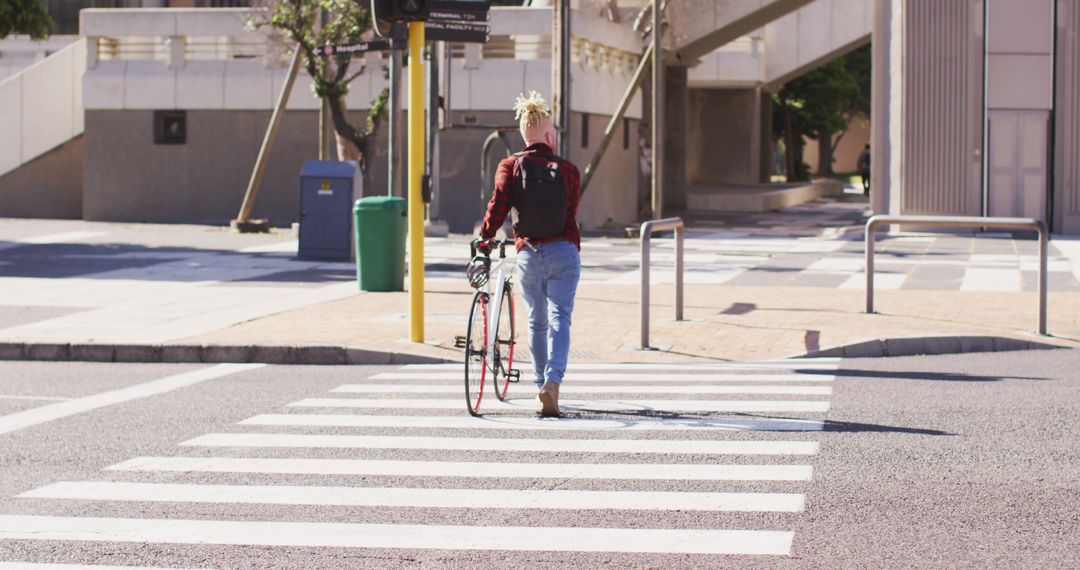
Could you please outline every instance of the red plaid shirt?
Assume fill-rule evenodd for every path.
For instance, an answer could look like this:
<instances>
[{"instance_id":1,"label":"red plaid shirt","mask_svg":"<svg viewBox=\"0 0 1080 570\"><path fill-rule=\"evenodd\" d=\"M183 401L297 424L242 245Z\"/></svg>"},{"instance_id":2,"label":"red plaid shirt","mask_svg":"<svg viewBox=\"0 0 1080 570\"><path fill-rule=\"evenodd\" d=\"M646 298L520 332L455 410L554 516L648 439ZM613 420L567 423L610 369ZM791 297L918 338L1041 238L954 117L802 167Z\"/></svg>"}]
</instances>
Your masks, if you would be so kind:
<instances>
[{"instance_id":1,"label":"red plaid shirt","mask_svg":"<svg viewBox=\"0 0 1080 570\"><path fill-rule=\"evenodd\" d=\"M514 180L518 174L516 170L518 156L504 158L499 164L495 177L495 188L481 227L480 234L483 239L492 239L505 220L513 205ZM580 176L577 167L568 160L561 159L559 163L568 186L568 202L566 223L563 232L559 235L541 240L529 239L529 243L535 244L559 241L570 241L580 249L580 236L576 218L580 197ZM523 152L527 153L523 160L541 160L546 163L551 161L554 155L550 147L542 143L536 143L527 147ZM526 246L525 237L520 235L515 228L514 235L517 251Z\"/></svg>"}]
</instances>

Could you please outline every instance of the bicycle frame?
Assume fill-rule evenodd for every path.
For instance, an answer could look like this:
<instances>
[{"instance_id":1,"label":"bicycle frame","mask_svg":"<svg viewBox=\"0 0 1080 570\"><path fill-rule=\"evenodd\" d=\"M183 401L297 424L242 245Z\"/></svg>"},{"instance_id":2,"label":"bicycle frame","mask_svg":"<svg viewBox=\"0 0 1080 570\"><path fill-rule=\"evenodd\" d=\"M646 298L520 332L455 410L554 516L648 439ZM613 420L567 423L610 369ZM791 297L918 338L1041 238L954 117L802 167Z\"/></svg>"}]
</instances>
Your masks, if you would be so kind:
<instances>
[{"instance_id":1,"label":"bicycle frame","mask_svg":"<svg viewBox=\"0 0 1080 570\"><path fill-rule=\"evenodd\" d=\"M495 342L503 298L504 291L511 281L516 260L510 260L505 257L505 246L500 251L500 257L497 262L493 263L489 271L489 278L484 287L485 292L489 295L488 303L487 326L488 333L485 347L487 364L490 370L494 372L496 363L492 360L495 354Z\"/></svg>"}]
</instances>

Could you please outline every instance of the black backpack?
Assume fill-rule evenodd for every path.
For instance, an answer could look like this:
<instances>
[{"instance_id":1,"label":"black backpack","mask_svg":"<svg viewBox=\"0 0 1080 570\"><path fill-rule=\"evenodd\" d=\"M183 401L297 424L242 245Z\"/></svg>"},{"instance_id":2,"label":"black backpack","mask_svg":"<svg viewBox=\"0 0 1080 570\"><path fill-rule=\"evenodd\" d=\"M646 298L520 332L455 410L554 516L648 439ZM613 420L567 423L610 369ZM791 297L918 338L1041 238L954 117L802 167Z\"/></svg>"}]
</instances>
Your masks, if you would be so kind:
<instances>
[{"instance_id":1,"label":"black backpack","mask_svg":"<svg viewBox=\"0 0 1080 570\"><path fill-rule=\"evenodd\" d=\"M516 153L517 161L517 174L513 190L513 203L518 215L514 228L516 233L524 237L539 240L547 239L562 234L566 226L568 206L568 189L566 180L561 168L561 159L556 156L547 157L531 156L527 153Z\"/></svg>"}]
</instances>

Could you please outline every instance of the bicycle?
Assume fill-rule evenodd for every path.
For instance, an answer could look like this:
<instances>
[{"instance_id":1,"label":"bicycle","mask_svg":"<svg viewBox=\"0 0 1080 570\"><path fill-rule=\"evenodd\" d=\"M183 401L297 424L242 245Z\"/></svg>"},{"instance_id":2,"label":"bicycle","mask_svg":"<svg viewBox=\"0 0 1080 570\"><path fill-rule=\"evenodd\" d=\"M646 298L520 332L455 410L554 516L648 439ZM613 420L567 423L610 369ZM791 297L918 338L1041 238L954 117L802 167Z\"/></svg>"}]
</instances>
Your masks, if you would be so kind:
<instances>
[{"instance_id":1,"label":"bicycle","mask_svg":"<svg viewBox=\"0 0 1080 570\"><path fill-rule=\"evenodd\" d=\"M475 240L470 243L471 259L467 273L471 284L476 290L472 301L466 336L455 336L455 346L465 350L465 395L468 413L473 416L478 416L487 378L490 374L496 397L501 401L505 400L509 385L520 381L520 371L512 368L515 344L514 303L512 291L513 264L506 259L506 247L514 244L513 240ZM492 266L490 253L497 247L499 251L499 260ZM483 242L488 248L478 248Z\"/></svg>"}]
</instances>

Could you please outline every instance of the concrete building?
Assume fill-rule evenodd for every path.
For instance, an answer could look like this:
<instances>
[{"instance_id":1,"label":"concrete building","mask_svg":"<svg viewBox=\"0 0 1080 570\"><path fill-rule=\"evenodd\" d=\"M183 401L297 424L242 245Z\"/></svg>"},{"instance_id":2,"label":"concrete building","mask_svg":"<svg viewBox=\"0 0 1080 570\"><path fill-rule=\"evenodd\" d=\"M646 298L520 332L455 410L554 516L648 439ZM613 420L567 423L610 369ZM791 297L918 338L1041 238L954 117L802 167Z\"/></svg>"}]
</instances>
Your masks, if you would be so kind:
<instances>
[{"instance_id":1,"label":"concrete building","mask_svg":"<svg viewBox=\"0 0 1080 570\"><path fill-rule=\"evenodd\" d=\"M66 217L120 221L227 223L237 211L277 95L286 76L286 59L265 32L244 30L251 9L83 9L80 38L66 48L0 84L0 131L19 134L0 141L0 215ZM492 42L453 51L449 96L455 127L440 132L440 184L431 213L446 220L452 231L469 232L484 210L484 185L480 179L480 147L495 125L515 129L511 108L516 95L533 87L547 91L551 74L549 44L551 10L544 8L497 8L492 11ZM640 57L640 39L635 32L597 17L575 14L573 79L571 159L584 164L598 144L609 114L616 106ZM299 77L253 214L284 226L296 220L298 213L298 175L302 161L316 155L318 101L312 94L310 77ZM605 160L597 174L601 181L586 197L581 209L581 224L591 228L637 219L637 207L615 191L639 186L637 122L642 108L636 97ZM373 98L386 86L381 56L366 58L370 70L352 84L346 103L360 121ZM187 137L181 144L155 144L154 127L164 111L181 114ZM387 189L385 153L372 159L372 184L364 193L381 194ZM520 145L519 135L511 134L512 146ZM379 148L385 149L385 127Z\"/></svg>"},{"instance_id":2,"label":"concrete building","mask_svg":"<svg viewBox=\"0 0 1080 570\"><path fill-rule=\"evenodd\" d=\"M920 213L1033 217L1047 221L1055 233L1080 234L1080 40L1080 2L1075 0L877 0L874 30L874 116L883 118L873 122L874 210L905 215Z\"/></svg>"},{"instance_id":3,"label":"concrete building","mask_svg":"<svg viewBox=\"0 0 1080 570\"><path fill-rule=\"evenodd\" d=\"M771 95L793 78L875 39L872 131L876 212L1032 216L1048 220L1059 233L1080 233L1080 40L1080 0L682 0L669 3L665 39L664 210L723 208L762 191L772 163ZM133 9L83 10L78 40L0 83L0 188L0 215L80 217L113 220L222 223L234 216L285 71L281 55L265 34L242 30L245 9ZM530 8L493 8L491 44L452 49L449 101L453 128L439 132L438 190L429 213L457 232L471 231L481 214L490 183L481 179L481 147L495 126L514 127L509 107L516 93L533 88L550 91L551 9L538 0ZM573 1L570 158L583 167L590 159L647 43L632 21L648 0L620 0L614 12L607 1ZM620 227L638 220L648 188L648 88L635 95L581 208L584 228ZM300 77L254 214L284 225L297 219L297 175L302 161L315 155L317 100L310 95L310 80ZM347 106L360 118L383 85L381 59L373 57L350 93ZM182 114L188 139L181 145L154 144L154 125L164 111ZM387 187L385 155L372 159L372 194Z\"/></svg>"}]
</instances>

